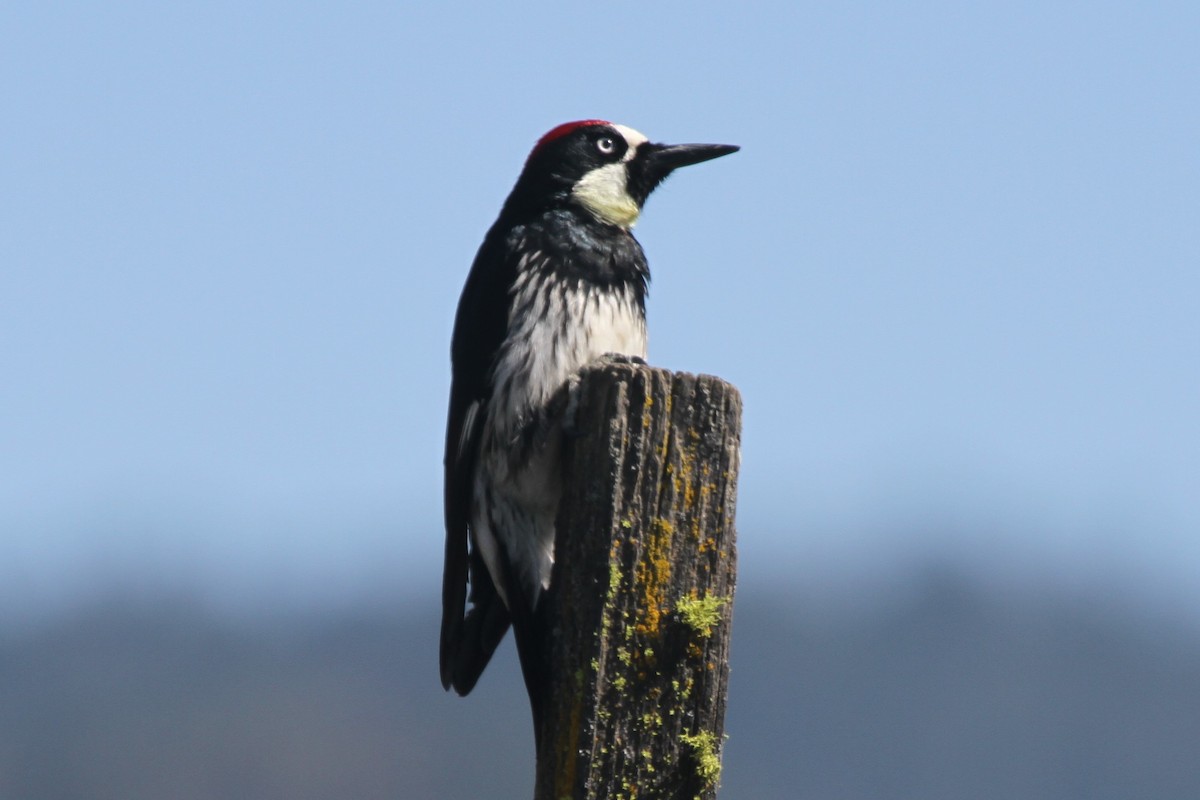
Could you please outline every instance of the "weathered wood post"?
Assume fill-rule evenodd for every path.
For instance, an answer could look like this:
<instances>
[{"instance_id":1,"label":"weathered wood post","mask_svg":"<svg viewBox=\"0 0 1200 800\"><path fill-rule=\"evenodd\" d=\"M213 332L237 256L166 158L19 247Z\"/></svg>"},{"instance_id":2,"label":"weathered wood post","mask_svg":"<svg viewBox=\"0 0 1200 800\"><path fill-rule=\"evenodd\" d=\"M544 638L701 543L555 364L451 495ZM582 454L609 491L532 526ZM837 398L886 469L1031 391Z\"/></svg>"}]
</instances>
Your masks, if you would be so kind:
<instances>
[{"instance_id":1,"label":"weathered wood post","mask_svg":"<svg viewBox=\"0 0 1200 800\"><path fill-rule=\"evenodd\" d=\"M550 675L543 698L535 800L618 799L690 800L715 798L720 769L736 559L734 517L740 438L741 399L735 388L717 378L676 373L641 365L607 362L586 370L577 389L576 435L566 444L566 471L552 588L543 600L550 633L544 645Z\"/></svg>"}]
</instances>

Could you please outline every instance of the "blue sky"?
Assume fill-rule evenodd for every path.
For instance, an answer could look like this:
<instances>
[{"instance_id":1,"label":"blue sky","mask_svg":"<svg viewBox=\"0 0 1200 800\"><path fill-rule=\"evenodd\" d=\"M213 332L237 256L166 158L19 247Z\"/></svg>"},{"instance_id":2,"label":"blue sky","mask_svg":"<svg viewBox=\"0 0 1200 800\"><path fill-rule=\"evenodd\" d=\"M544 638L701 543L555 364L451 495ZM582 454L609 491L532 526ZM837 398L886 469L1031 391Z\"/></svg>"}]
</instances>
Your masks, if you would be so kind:
<instances>
[{"instance_id":1,"label":"blue sky","mask_svg":"<svg viewBox=\"0 0 1200 800\"><path fill-rule=\"evenodd\" d=\"M0 535L0 601L47 603L118 580L131 586L195 584L223 598L322 597L398 584L434 587L440 572L439 468L452 313L468 264L536 137L562 120L598 116L633 126L656 140L739 143L738 155L679 173L652 197L637 232L652 261L651 362L721 375L741 388L747 409L739 516L744 581L776 571L816 582L934 557L978 563L1003 580L1099 581L1168 592L1200 611L1193 570L1200 552L1200 16L1195 4L606 4L455 8L443 4L121 3L10 4L1 11L0 105Z\"/></svg>"}]
</instances>

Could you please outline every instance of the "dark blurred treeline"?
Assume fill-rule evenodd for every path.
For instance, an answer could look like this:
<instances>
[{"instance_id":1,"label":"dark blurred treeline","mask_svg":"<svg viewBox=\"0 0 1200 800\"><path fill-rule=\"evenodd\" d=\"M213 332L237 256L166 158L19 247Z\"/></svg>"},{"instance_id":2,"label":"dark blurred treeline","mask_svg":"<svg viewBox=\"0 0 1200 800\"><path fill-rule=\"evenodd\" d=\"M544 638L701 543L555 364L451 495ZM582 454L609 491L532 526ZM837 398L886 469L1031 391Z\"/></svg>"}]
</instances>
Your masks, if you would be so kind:
<instances>
[{"instance_id":1,"label":"dark blurred treeline","mask_svg":"<svg viewBox=\"0 0 1200 800\"><path fill-rule=\"evenodd\" d=\"M1182 622L1167 622L1107 599L1054 596L1005 598L950 573L934 572L868 602L833 604L743 589L735 607L734 664L722 800L876 798L933 800L1007 798L1200 798L1200 634ZM436 679L436 608L370 608L302 617L211 615L195 604L164 599L108 602L62 620L0 637L0 797L4 800L135 800L365 798L528 798L532 792L531 734L514 655L505 648L468 700L444 695Z\"/></svg>"}]
</instances>

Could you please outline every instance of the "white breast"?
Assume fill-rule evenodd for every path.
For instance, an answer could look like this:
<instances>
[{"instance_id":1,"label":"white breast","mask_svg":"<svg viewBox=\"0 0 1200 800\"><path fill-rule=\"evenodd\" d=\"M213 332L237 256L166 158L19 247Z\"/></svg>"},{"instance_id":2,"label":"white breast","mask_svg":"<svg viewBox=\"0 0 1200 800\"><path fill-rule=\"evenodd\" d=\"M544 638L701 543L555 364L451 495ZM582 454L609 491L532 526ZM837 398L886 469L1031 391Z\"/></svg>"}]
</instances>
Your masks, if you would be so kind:
<instances>
[{"instance_id":1,"label":"white breast","mask_svg":"<svg viewBox=\"0 0 1200 800\"><path fill-rule=\"evenodd\" d=\"M519 426L533 410L542 407L574 372L608 352L646 358L647 344L645 320L632 289L621 287L602 289L580 283L573 286L557 281L549 285L546 272L526 272L518 279L509 320L510 332L497 360L494 375L495 398L505 402L492 404L491 411L508 419L491 421L500 427Z\"/></svg>"}]
</instances>

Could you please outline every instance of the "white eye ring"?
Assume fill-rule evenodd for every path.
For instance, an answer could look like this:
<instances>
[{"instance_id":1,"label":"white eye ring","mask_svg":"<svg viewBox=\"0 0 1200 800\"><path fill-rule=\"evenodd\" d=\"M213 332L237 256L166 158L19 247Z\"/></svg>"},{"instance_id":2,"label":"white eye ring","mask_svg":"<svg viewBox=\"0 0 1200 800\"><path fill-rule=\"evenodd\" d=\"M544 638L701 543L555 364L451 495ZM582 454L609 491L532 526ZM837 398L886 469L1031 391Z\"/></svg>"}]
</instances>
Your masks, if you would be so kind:
<instances>
[{"instance_id":1,"label":"white eye ring","mask_svg":"<svg viewBox=\"0 0 1200 800\"><path fill-rule=\"evenodd\" d=\"M615 152L616 146L615 142L612 137L605 136L596 141L596 146L599 151L604 154L611 154Z\"/></svg>"}]
</instances>

